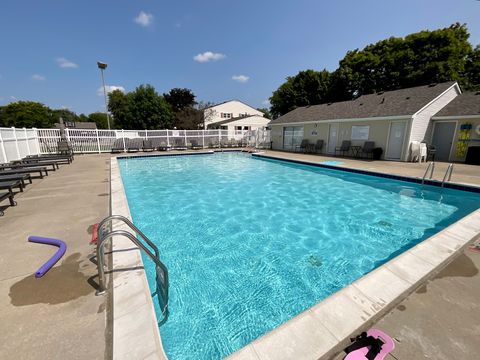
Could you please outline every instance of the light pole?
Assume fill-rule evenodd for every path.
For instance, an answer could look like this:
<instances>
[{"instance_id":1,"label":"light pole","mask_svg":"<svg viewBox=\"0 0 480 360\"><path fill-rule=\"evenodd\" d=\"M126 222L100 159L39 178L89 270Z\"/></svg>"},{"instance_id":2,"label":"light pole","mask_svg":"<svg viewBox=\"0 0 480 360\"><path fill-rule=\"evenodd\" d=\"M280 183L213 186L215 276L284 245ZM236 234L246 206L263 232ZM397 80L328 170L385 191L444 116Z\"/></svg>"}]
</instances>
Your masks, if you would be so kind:
<instances>
[{"instance_id":1,"label":"light pole","mask_svg":"<svg viewBox=\"0 0 480 360\"><path fill-rule=\"evenodd\" d=\"M105 110L107 118L108 130L110 130L110 120L108 111L107 96L105 83L104 78L104 71L107 67L108 66L106 63L100 62L98 60L97 65L101 72L102 83L103 87L105 103Z\"/></svg>"}]
</instances>

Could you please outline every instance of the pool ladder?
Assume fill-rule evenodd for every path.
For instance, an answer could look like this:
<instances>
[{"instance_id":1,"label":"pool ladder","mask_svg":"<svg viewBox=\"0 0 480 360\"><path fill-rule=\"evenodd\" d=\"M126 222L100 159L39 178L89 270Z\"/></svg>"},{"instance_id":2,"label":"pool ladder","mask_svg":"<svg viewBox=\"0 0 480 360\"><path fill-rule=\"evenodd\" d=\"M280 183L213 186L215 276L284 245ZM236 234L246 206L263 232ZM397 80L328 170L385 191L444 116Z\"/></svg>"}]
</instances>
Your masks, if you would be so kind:
<instances>
[{"instance_id":1,"label":"pool ladder","mask_svg":"<svg viewBox=\"0 0 480 360\"><path fill-rule=\"evenodd\" d=\"M435 166L435 161L434 163L433 161L429 163L423 176L422 181L422 185L423 185L428 172L430 170L429 180L430 179L432 179L433 174Z\"/></svg>"},{"instance_id":2,"label":"pool ladder","mask_svg":"<svg viewBox=\"0 0 480 360\"><path fill-rule=\"evenodd\" d=\"M453 172L454 164L452 163L450 163L446 171L441 184L442 189L444 186L445 181L450 181Z\"/></svg>"},{"instance_id":3,"label":"pool ladder","mask_svg":"<svg viewBox=\"0 0 480 360\"><path fill-rule=\"evenodd\" d=\"M104 252L104 246L107 240L111 239L115 236L123 236L129 239L137 246L155 263L156 277L156 294L158 298L161 312L164 318L159 322L162 324L168 319L169 281L168 270L166 266L161 262L158 248L155 244L127 218L120 215L111 215L102 220L99 224L98 229L97 250L96 248L99 283L99 287L95 295L102 295L106 293L105 269ZM129 227L132 232L124 230L112 230L112 220L119 220ZM138 239L135 234L141 238ZM107 230L107 225L110 225Z\"/></svg>"}]
</instances>

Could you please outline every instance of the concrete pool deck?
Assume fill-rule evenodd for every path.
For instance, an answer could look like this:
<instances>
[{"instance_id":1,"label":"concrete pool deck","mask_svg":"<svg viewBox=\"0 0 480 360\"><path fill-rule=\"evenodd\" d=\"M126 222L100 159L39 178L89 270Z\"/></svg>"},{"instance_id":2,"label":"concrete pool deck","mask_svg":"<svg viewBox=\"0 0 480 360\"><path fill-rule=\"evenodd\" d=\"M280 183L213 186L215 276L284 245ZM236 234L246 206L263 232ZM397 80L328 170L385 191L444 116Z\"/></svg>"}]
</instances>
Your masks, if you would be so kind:
<instances>
[{"instance_id":1,"label":"concrete pool deck","mask_svg":"<svg viewBox=\"0 0 480 360\"><path fill-rule=\"evenodd\" d=\"M107 332L104 297L94 297L94 290L87 282L90 277L96 274L96 267L88 260L93 249L87 244L90 238L87 227L108 214L108 186L110 155L99 155L78 156L71 166L61 166L60 170L42 180L34 180L34 184L27 186L26 192L16 197L20 206L6 209L4 218L0 217L0 224L4 246L0 260L1 267L0 288L5 295L0 302L0 330L3 339L0 349L0 359L16 359L111 358L108 341L111 337ZM379 319L376 325L400 340L394 353L397 359L428 358L436 347L435 357L448 359L451 349L460 348L464 359L478 350L472 339L479 335L478 303L476 299L480 298L478 266L480 254L467 254L468 262L462 254L443 270L448 274L465 273L474 275L447 275L430 281L422 294L422 286L399 304L396 309ZM69 248L65 257L57 265L59 276L52 279L49 289L59 287L58 291L40 291L32 275L44 258L52 255L52 250L38 245L26 243L26 236L33 233L60 238L67 241ZM422 177L426 165L389 162L375 162L268 151L269 155L291 157L318 162L330 160L340 161L350 166L374 171ZM480 186L480 172L478 167L465 165L455 165L452 181ZM447 340L460 323L464 328L450 344ZM17 294L18 283L24 284L28 278L32 278L24 290ZM443 178L442 164L437 164L436 178ZM258 359L255 351L244 353L245 358ZM59 295L72 294L73 299L65 299ZM439 300L446 300L446 307L439 304ZM426 356L417 356L419 351L423 351ZM477 309L476 315L467 315ZM316 331L323 326L320 321ZM160 357L150 353L153 359ZM35 245L35 254L30 250ZM56 297L60 297L60 303L56 302ZM333 335L327 328L327 335ZM469 339L462 342L462 336ZM449 311L449 316L445 316L445 311ZM410 336L417 333L420 337Z\"/></svg>"},{"instance_id":2,"label":"concrete pool deck","mask_svg":"<svg viewBox=\"0 0 480 360\"><path fill-rule=\"evenodd\" d=\"M105 307L107 298L95 296L95 288L89 285L96 274L96 265L89 260L94 247L88 244L91 238L91 225L98 222L109 213L109 191L110 155L77 155L71 165L61 165L59 169L43 179L33 179L33 184L27 185L25 191L14 196L19 206L6 208L4 217L0 217L1 254L0 259L0 336L0 359L102 359L111 357ZM56 252L56 248L27 242L28 235L35 235L63 239L67 244L66 254L42 279L36 279L33 275L37 268Z\"/></svg>"}]
</instances>

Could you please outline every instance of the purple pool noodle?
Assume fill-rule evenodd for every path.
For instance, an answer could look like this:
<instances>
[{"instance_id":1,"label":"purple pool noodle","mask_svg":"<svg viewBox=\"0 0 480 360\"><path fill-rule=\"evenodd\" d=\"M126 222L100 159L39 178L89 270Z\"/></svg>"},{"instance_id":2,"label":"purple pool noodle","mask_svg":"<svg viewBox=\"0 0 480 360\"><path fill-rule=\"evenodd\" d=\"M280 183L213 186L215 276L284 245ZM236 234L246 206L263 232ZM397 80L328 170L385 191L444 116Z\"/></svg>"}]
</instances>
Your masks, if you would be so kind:
<instances>
[{"instance_id":1,"label":"purple pool noodle","mask_svg":"<svg viewBox=\"0 0 480 360\"><path fill-rule=\"evenodd\" d=\"M58 251L43 265L35 272L35 277L38 278L42 277L50 268L54 266L59 259L63 256L66 250L66 244L62 241L57 239L40 237L36 236L29 236L28 241L36 243L52 245L59 247Z\"/></svg>"}]
</instances>

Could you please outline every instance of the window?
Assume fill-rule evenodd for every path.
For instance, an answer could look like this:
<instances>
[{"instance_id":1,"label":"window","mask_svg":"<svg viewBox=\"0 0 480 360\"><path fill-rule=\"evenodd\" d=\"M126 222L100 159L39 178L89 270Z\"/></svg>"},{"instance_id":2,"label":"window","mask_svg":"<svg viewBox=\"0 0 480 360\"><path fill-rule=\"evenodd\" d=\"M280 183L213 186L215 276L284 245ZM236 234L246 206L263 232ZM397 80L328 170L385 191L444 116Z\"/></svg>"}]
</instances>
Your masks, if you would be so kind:
<instances>
[{"instance_id":1,"label":"window","mask_svg":"<svg viewBox=\"0 0 480 360\"><path fill-rule=\"evenodd\" d=\"M242 126L235 126L235 130L242 130Z\"/></svg>"},{"instance_id":2,"label":"window","mask_svg":"<svg viewBox=\"0 0 480 360\"><path fill-rule=\"evenodd\" d=\"M351 133L351 140L368 140L369 138L369 126L352 126Z\"/></svg>"},{"instance_id":3,"label":"window","mask_svg":"<svg viewBox=\"0 0 480 360\"><path fill-rule=\"evenodd\" d=\"M303 139L304 132L304 128L301 126L296 126L294 127L284 127L283 130L283 149L286 150L295 150L296 146L301 144L301 142Z\"/></svg>"}]
</instances>

